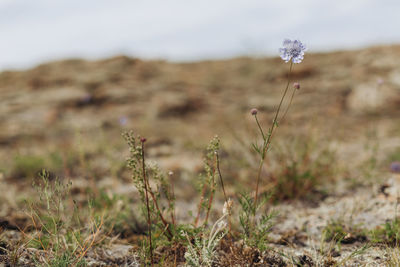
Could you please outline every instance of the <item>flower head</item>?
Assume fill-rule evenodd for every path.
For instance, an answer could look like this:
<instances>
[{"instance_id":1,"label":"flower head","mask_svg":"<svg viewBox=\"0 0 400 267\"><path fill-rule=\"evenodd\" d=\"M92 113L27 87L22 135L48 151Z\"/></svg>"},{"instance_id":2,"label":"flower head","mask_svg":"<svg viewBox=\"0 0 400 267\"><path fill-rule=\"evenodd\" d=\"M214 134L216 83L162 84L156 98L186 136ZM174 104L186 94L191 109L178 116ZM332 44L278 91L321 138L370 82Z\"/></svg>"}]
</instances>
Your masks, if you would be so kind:
<instances>
[{"instance_id":1,"label":"flower head","mask_svg":"<svg viewBox=\"0 0 400 267\"><path fill-rule=\"evenodd\" d=\"M252 110L250 111L252 115L257 115L258 111L256 108L252 108L254 109L250 109Z\"/></svg>"},{"instance_id":2,"label":"flower head","mask_svg":"<svg viewBox=\"0 0 400 267\"><path fill-rule=\"evenodd\" d=\"M124 117L120 117L119 120L120 125L123 126L127 125L128 121L127 117L123 116Z\"/></svg>"},{"instance_id":3,"label":"flower head","mask_svg":"<svg viewBox=\"0 0 400 267\"><path fill-rule=\"evenodd\" d=\"M280 48L279 50L281 58L287 62L289 62L291 59L293 63L301 63L304 57L304 52L306 49L305 45L302 44L301 41L297 40L292 41L288 39L285 39L283 43L283 48Z\"/></svg>"},{"instance_id":4,"label":"flower head","mask_svg":"<svg viewBox=\"0 0 400 267\"><path fill-rule=\"evenodd\" d=\"M394 162L392 162L390 166L391 171L394 173L400 173L400 162L396 161Z\"/></svg>"},{"instance_id":5,"label":"flower head","mask_svg":"<svg viewBox=\"0 0 400 267\"><path fill-rule=\"evenodd\" d=\"M298 90L300 89L300 84L297 82L296 81L293 85L294 88Z\"/></svg>"}]
</instances>

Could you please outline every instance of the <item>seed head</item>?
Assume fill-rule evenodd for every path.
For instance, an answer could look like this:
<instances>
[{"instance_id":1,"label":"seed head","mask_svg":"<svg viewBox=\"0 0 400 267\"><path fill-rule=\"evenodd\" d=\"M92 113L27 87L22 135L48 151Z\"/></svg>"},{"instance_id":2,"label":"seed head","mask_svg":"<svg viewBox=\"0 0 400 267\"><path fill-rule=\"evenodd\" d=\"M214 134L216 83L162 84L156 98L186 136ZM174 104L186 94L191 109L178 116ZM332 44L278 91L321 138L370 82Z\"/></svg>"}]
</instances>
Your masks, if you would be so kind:
<instances>
[{"instance_id":1,"label":"seed head","mask_svg":"<svg viewBox=\"0 0 400 267\"><path fill-rule=\"evenodd\" d=\"M293 85L294 88L298 90L300 89L300 84L297 82L296 81Z\"/></svg>"},{"instance_id":2,"label":"seed head","mask_svg":"<svg viewBox=\"0 0 400 267\"><path fill-rule=\"evenodd\" d=\"M252 115L256 115L258 112L259 111L255 108L253 108L252 110L251 108L251 113Z\"/></svg>"},{"instance_id":3,"label":"seed head","mask_svg":"<svg viewBox=\"0 0 400 267\"><path fill-rule=\"evenodd\" d=\"M223 215L229 215L231 214L231 210L233 205L233 201L231 199L227 199L229 200L225 202L223 208Z\"/></svg>"}]
</instances>

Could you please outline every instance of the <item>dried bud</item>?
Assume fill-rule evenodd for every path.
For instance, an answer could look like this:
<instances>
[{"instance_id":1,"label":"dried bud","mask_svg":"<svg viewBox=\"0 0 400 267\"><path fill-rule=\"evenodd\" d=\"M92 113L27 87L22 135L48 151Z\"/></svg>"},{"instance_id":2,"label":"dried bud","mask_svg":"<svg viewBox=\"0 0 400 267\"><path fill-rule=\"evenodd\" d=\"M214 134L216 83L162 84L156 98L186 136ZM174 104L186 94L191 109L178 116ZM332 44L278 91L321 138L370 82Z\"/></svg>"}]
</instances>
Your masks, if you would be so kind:
<instances>
[{"instance_id":1,"label":"dried bud","mask_svg":"<svg viewBox=\"0 0 400 267\"><path fill-rule=\"evenodd\" d=\"M293 85L294 88L298 90L300 89L300 84L297 82L296 81Z\"/></svg>"},{"instance_id":2,"label":"dried bud","mask_svg":"<svg viewBox=\"0 0 400 267\"><path fill-rule=\"evenodd\" d=\"M255 108L253 108L252 110L251 108L251 113L252 115L256 115L258 112L259 111Z\"/></svg>"},{"instance_id":3,"label":"dried bud","mask_svg":"<svg viewBox=\"0 0 400 267\"><path fill-rule=\"evenodd\" d=\"M233 205L233 201L231 199L227 199L229 200L225 202L223 208L223 215L229 215L231 214L231 210Z\"/></svg>"},{"instance_id":4,"label":"dried bud","mask_svg":"<svg viewBox=\"0 0 400 267\"><path fill-rule=\"evenodd\" d=\"M147 139L143 137L140 139L140 142L144 143L144 141L145 143Z\"/></svg>"}]
</instances>

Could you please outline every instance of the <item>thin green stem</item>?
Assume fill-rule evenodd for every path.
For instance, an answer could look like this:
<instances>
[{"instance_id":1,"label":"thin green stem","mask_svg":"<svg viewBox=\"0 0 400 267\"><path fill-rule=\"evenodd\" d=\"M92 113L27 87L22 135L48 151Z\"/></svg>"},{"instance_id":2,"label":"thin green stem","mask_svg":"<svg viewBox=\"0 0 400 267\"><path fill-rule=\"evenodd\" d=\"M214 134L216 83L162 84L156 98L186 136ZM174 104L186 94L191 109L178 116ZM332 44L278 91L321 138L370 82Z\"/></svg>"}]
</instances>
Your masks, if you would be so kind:
<instances>
[{"instance_id":1,"label":"thin green stem","mask_svg":"<svg viewBox=\"0 0 400 267\"><path fill-rule=\"evenodd\" d=\"M169 224L165 218L164 217L158 204L157 199L151 188L150 184L149 183L149 179L146 179L147 185L147 189L153 201L154 206L159 217L166 228L168 235L166 235L169 241L172 239L173 235L170 229Z\"/></svg>"},{"instance_id":2,"label":"thin green stem","mask_svg":"<svg viewBox=\"0 0 400 267\"><path fill-rule=\"evenodd\" d=\"M219 157L218 151L216 152L217 168L218 172L221 184L221 185L223 192L225 200L226 203L228 201L226 193L224 186L222 175L220 170Z\"/></svg>"},{"instance_id":3,"label":"thin green stem","mask_svg":"<svg viewBox=\"0 0 400 267\"><path fill-rule=\"evenodd\" d=\"M212 179L211 181L210 194L207 209L206 215L204 223L204 225L207 225L210 211L211 209L212 204L214 195L215 193L215 187L216 185L215 180L216 164L213 164L212 173ZM217 155L215 158L215 161L217 161ZM218 154L216 153L215 153L216 155Z\"/></svg>"},{"instance_id":4,"label":"thin green stem","mask_svg":"<svg viewBox=\"0 0 400 267\"><path fill-rule=\"evenodd\" d=\"M173 202L175 199L174 186L171 176L170 178L170 182L171 184L168 190L169 190L170 198L168 199L168 203L170 211L171 220L174 227L176 227L175 216L175 207Z\"/></svg>"},{"instance_id":5,"label":"thin green stem","mask_svg":"<svg viewBox=\"0 0 400 267\"><path fill-rule=\"evenodd\" d=\"M257 115L254 115L255 117L256 122L260 131L260 132L262 135L264 141L265 143L265 135L260 124L258 120Z\"/></svg>"},{"instance_id":6,"label":"thin green stem","mask_svg":"<svg viewBox=\"0 0 400 267\"><path fill-rule=\"evenodd\" d=\"M295 88L293 88L293 91L291 96L290 101L284 113L284 114L279 121L280 122L282 122L288 112L289 109L292 103L295 93L297 89Z\"/></svg>"},{"instance_id":7,"label":"thin green stem","mask_svg":"<svg viewBox=\"0 0 400 267\"><path fill-rule=\"evenodd\" d=\"M284 92L281 99L270 129L267 138L265 138L263 134L264 139L263 152L262 150L260 164L258 169L257 178L256 190L255 195L253 215L255 216L256 211L257 207L258 195L259 185L263 162L264 164L265 155L268 149L270 142L271 142L273 133L278 123L277 121L280 110L284 99L287 93L289 87L290 81L290 75L292 70L293 62L292 60L291 62L288 74L288 81ZM257 118L256 120L258 125L259 125Z\"/></svg>"},{"instance_id":8,"label":"thin green stem","mask_svg":"<svg viewBox=\"0 0 400 267\"><path fill-rule=\"evenodd\" d=\"M153 254L152 240L151 225L150 212L149 201L147 183L146 177L145 162L145 156L144 143L142 140L141 144L142 152L142 167L143 179L145 190L146 205L147 211L147 220L149 236L150 253L151 265L152 266L154 265Z\"/></svg>"},{"instance_id":9,"label":"thin green stem","mask_svg":"<svg viewBox=\"0 0 400 267\"><path fill-rule=\"evenodd\" d=\"M292 60L291 62L288 75L288 81L283 95L281 99L277 110L272 124L271 130L268 136L267 142L267 146L271 141L273 132L276 127L278 123L277 119L284 99L287 93L289 87L290 81L290 76L293 64Z\"/></svg>"}]
</instances>

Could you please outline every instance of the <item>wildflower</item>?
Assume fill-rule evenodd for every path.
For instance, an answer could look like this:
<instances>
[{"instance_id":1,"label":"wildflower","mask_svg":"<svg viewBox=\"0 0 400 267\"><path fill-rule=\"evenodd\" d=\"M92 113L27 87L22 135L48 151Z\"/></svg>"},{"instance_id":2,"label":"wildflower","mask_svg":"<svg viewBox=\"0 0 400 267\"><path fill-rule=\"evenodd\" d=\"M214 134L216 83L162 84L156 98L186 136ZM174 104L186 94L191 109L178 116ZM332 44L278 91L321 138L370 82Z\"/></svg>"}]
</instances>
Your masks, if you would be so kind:
<instances>
[{"instance_id":1,"label":"wildflower","mask_svg":"<svg viewBox=\"0 0 400 267\"><path fill-rule=\"evenodd\" d=\"M298 90L300 89L300 84L297 82L296 81L293 85L294 88Z\"/></svg>"},{"instance_id":2,"label":"wildflower","mask_svg":"<svg viewBox=\"0 0 400 267\"><path fill-rule=\"evenodd\" d=\"M169 171L168 174L170 176L172 176L174 174L173 171Z\"/></svg>"},{"instance_id":3,"label":"wildflower","mask_svg":"<svg viewBox=\"0 0 400 267\"><path fill-rule=\"evenodd\" d=\"M287 62L289 62L291 59L293 63L301 63L304 57L304 52L306 49L305 45L302 44L301 41L297 40L292 41L288 39L285 39L283 43L283 48L280 48L279 50L281 58Z\"/></svg>"},{"instance_id":4,"label":"wildflower","mask_svg":"<svg viewBox=\"0 0 400 267\"><path fill-rule=\"evenodd\" d=\"M256 115L258 112L259 111L255 108L252 108L254 109L250 109L252 110L250 111L252 115Z\"/></svg>"},{"instance_id":5,"label":"wildflower","mask_svg":"<svg viewBox=\"0 0 400 267\"><path fill-rule=\"evenodd\" d=\"M82 99L82 102L85 103L89 103L93 100L93 96L89 94L85 95Z\"/></svg>"},{"instance_id":6,"label":"wildflower","mask_svg":"<svg viewBox=\"0 0 400 267\"><path fill-rule=\"evenodd\" d=\"M145 143L147 139L143 137L140 139L140 142L144 143L144 141Z\"/></svg>"},{"instance_id":7,"label":"wildflower","mask_svg":"<svg viewBox=\"0 0 400 267\"><path fill-rule=\"evenodd\" d=\"M400 173L400 162L398 161L394 162L392 162L390 166L391 171L394 173Z\"/></svg>"},{"instance_id":8,"label":"wildflower","mask_svg":"<svg viewBox=\"0 0 400 267\"><path fill-rule=\"evenodd\" d=\"M125 126L126 125L128 121L127 117L123 116L124 117L119 118L119 122L121 126Z\"/></svg>"}]
</instances>

